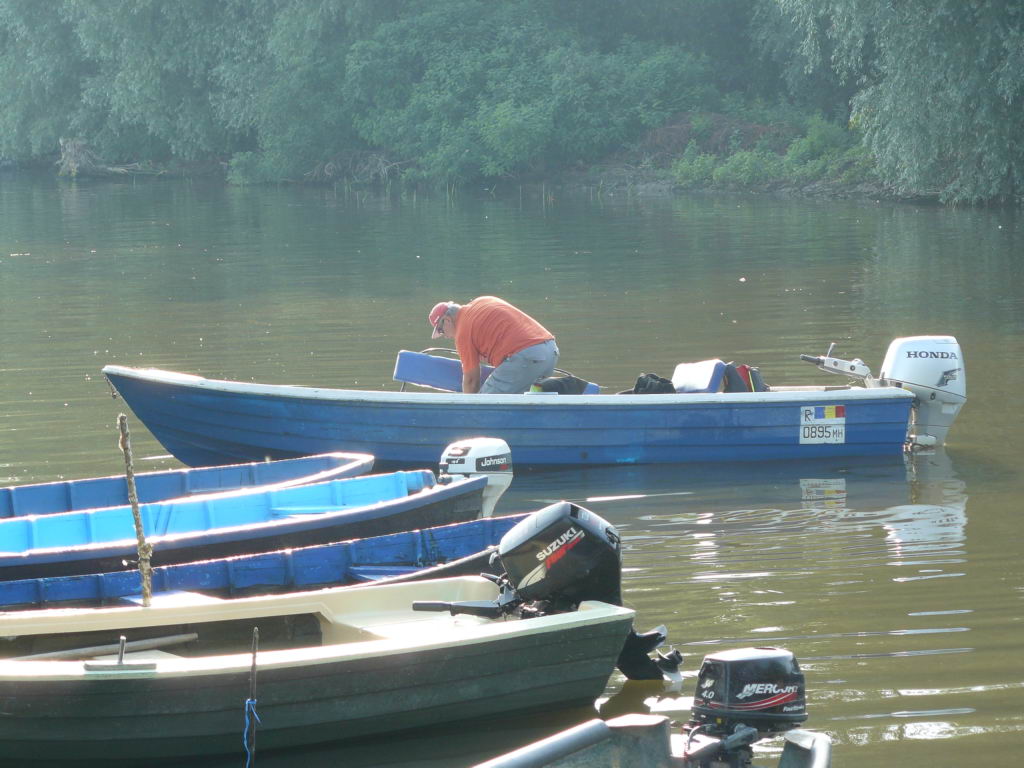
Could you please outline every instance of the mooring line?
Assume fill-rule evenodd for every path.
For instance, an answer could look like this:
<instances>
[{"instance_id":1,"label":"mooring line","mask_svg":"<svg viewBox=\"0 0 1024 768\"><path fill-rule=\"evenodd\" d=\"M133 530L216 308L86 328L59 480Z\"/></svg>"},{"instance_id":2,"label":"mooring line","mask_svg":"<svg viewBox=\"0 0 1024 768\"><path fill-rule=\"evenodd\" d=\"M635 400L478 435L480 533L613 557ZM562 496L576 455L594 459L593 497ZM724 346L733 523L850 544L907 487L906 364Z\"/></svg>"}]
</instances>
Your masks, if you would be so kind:
<instances>
[{"instance_id":1,"label":"mooring line","mask_svg":"<svg viewBox=\"0 0 1024 768\"><path fill-rule=\"evenodd\" d=\"M251 768L255 765L256 743L256 729L260 719L256 709L256 658L259 641L259 627L254 625L252 641L252 658L250 672L250 679L249 698L245 701L244 712L244 722L243 743L246 753L246 768Z\"/></svg>"}]
</instances>

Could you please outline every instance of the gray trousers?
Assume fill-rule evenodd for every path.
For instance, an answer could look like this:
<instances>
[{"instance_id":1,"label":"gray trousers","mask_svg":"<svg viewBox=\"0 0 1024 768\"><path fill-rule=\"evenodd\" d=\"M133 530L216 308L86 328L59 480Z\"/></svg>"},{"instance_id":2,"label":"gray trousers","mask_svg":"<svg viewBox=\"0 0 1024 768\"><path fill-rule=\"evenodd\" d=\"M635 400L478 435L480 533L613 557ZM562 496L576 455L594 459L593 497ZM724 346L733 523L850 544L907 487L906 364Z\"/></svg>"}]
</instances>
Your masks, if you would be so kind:
<instances>
[{"instance_id":1,"label":"gray trousers","mask_svg":"<svg viewBox=\"0 0 1024 768\"><path fill-rule=\"evenodd\" d=\"M512 355L496 367L482 384L479 391L482 394L504 394L523 393L530 389L531 385L539 379L552 375L559 359L559 350L554 340L549 340L528 347Z\"/></svg>"}]
</instances>

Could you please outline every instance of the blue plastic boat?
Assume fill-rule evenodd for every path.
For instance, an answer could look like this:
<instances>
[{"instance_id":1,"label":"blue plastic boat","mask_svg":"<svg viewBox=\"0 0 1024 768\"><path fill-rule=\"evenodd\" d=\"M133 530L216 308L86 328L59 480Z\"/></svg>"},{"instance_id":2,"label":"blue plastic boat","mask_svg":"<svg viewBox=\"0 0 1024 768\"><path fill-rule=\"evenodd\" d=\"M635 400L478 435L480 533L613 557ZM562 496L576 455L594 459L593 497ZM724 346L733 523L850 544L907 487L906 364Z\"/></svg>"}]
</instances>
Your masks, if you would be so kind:
<instances>
[{"instance_id":1,"label":"blue plastic boat","mask_svg":"<svg viewBox=\"0 0 1024 768\"><path fill-rule=\"evenodd\" d=\"M282 487L320 482L365 474L373 467L373 456L364 454L331 453L321 455L275 461L264 461L204 468L188 468L135 474L136 495L140 503L178 501L201 495L229 493L242 488L272 485ZM28 515L44 515L125 505L129 503L125 476L121 475L0 488L0 519Z\"/></svg>"},{"instance_id":2,"label":"blue plastic boat","mask_svg":"<svg viewBox=\"0 0 1024 768\"><path fill-rule=\"evenodd\" d=\"M141 505L140 510L147 539L153 546L153 566L372 536L469 520L480 516L486 476L458 478L445 485L438 485L431 470L421 470L363 476L289 488L247 489L212 497ZM122 570L138 551L131 508L124 506L96 510L0 520L0 580Z\"/></svg>"},{"instance_id":3,"label":"blue plastic boat","mask_svg":"<svg viewBox=\"0 0 1024 768\"><path fill-rule=\"evenodd\" d=\"M900 454L907 439L914 393L897 386L788 387L759 392L690 391L671 394L581 394L467 395L436 391L364 391L223 381L162 370L106 366L102 372L158 441L183 463L196 466L272 456L281 458L334 450L351 450L375 454L379 465L426 466L436 461L437 446L482 434L506 440L519 466L579 465L801 459Z\"/></svg>"},{"instance_id":4,"label":"blue plastic boat","mask_svg":"<svg viewBox=\"0 0 1024 768\"><path fill-rule=\"evenodd\" d=\"M296 590L319 586L336 586L374 581L381 583L476 574L488 570L490 555L504 534L528 515L522 514L471 521L386 535L263 553L162 566L152 569L152 586L155 600L162 594L191 591L230 596ZM122 598L135 598L142 592L138 570L123 570L85 575L32 578L0 582L0 607L46 607L64 603L106 604Z\"/></svg>"}]
</instances>

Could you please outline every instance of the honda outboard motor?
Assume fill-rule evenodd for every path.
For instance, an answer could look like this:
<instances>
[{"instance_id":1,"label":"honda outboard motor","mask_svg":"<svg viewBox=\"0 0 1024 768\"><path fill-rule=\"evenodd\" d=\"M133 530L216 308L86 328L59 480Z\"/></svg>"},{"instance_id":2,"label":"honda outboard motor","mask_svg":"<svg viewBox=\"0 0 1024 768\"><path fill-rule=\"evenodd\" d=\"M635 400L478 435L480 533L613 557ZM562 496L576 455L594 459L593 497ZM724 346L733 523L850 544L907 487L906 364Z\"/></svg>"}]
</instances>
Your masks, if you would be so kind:
<instances>
[{"instance_id":1,"label":"honda outboard motor","mask_svg":"<svg viewBox=\"0 0 1024 768\"><path fill-rule=\"evenodd\" d=\"M909 390L915 394L913 440L920 445L944 445L949 430L966 399L966 377L962 352L956 339L951 336L911 336L892 340L882 364L880 375L888 383Z\"/></svg>"},{"instance_id":2,"label":"honda outboard motor","mask_svg":"<svg viewBox=\"0 0 1024 768\"><path fill-rule=\"evenodd\" d=\"M510 448L506 442L500 438L479 437L457 441L449 445L444 449L439 463L440 475L438 479L441 484L449 483L452 477L470 477L486 475L488 480L483 496L481 518L491 517L497 502L511 483L513 475L513 467Z\"/></svg>"},{"instance_id":3,"label":"honda outboard motor","mask_svg":"<svg viewBox=\"0 0 1024 768\"><path fill-rule=\"evenodd\" d=\"M745 648L714 653L705 657L698 674L690 721L684 730L687 746L684 765L688 768L745 768L751 765L752 755L751 744L758 740L795 728L807 719L804 677L792 653L781 648Z\"/></svg>"},{"instance_id":4,"label":"honda outboard motor","mask_svg":"<svg viewBox=\"0 0 1024 768\"><path fill-rule=\"evenodd\" d=\"M951 336L913 336L894 339L890 344L883 362L879 379L872 377L870 369L860 359L846 360L834 357L835 343L831 344L824 356L800 355L800 359L815 365L824 371L863 381L865 387L894 386L908 390L915 395L913 406L913 421L908 434L909 441L920 446L932 446L944 444L950 428L966 399L966 377L962 353L956 339Z\"/></svg>"}]
</instances>

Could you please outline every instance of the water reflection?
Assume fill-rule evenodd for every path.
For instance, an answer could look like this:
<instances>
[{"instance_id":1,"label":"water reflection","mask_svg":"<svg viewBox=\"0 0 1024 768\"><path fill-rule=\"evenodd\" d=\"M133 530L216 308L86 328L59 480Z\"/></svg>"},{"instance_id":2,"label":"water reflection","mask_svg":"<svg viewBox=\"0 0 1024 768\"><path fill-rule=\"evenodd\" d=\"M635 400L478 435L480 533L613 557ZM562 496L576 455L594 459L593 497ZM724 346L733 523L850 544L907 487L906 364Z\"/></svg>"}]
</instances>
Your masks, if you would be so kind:
<instances>
[{"instance_id":1,"label":"water reflection","mask_svg":"<svg viewBox=\"0 0 1024 768\"><path fill-rule=\"evenodd\" d=\"M579 707L551 712L503 716L395 734L383 738L362 740L341 744L326 744L282 751L258 751L256 764L263 768L340 768L451 768L474 765L595 717L597 713L593 707ZM240 751L239 756L190 761L194 768L236 768L244 763L244 754Z\"/></svg>"},{"instance_id":2,"label":"water reflection","mask_svg":"<svg viewBox=\"0 0 1024 768\"><path fill-rule=\"evenodd\" d=\"M962 561L967 514L966 485L958 477L945 449L889 459L769 463L747 465L631 466L534 473L518 476L501 508L525 511L564 497L591 509L619 527L624 539L624 562L627 582L671 571L678 580L681 560L689 560L689 580L710 581L756 580L771 575L799 575L809 563L820 564L820 556L806 559L814 550L829 551L835 568L855 562L904 567L950 564Z\"/></svg>"},{"instance_id":3,"label":"water reflection","mask_svg":"<svg viewBox=\"0 0 1024 768\"><path fill-rule=\"evenodd\" d=\"M919 564L917 558L943 551L950 555L963 555L962 547L967 520L966 511L966 484L955 476L951 460L943 449L918 456L908 465L908 475L910 483L911 503L892 507L888 510L892 517L882 524L887 533L886 540L895 561L907 565Z\"/></svg>"}]
</instances>

